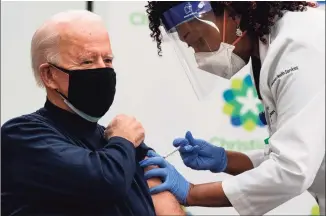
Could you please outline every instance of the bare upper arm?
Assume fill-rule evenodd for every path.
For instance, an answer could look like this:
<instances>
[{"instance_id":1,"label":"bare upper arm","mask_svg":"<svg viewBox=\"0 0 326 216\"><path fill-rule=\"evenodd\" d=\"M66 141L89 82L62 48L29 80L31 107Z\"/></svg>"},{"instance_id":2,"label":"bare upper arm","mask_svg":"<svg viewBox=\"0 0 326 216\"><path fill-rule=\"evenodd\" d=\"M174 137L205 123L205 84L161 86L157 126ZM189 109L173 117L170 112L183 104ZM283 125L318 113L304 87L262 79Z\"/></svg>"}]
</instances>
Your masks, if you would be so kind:
<instances>
[{"instance_id":1,"label":"bare upper arm","mask_svg":"<svg viewBox=\"0 0 326 216\"><path fill-rule=\"evenodd\" d=\"M156 215L186 215L181 206L175 197L171 192L167 191L165 191L151 196L154 204ZM162 181L158 178L154 178L147 180L147 183L149 187L150 188L151 188L158 185L162 183ZM154 168L154 166L150 166L145 169L145 172Z\"/></svg>"}]
</instances>

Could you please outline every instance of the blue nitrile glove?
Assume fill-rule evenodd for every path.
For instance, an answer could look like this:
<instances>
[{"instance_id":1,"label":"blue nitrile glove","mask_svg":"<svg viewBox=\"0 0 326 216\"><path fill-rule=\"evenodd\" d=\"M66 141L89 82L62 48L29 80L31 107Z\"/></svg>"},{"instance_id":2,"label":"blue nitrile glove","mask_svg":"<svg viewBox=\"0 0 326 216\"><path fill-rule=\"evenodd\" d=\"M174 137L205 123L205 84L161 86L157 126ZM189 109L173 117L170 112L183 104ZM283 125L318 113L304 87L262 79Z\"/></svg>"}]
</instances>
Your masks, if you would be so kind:
<instances>
[{"instance_id":1,"label":"blue nitrile glove","mask_svg":"<svg viewBox=\"0 0 326 216\"><path fill-rule=\"evenodd\" d=\"M150 189L151 194L156 194L165 191L170 191L176 197L180 204L185 205L186 201L189 191L190 187L190 183L175 169L175 167L168 162L162 157L153 151L151 149L147 154L148 158L140 162L140 165L142 168L154 165L159 167L150 170L145 173L145 180L152 178L157 177L162 180L162 184L161 184Z\"/></svg>"},{"instance_id":2,"label":"blue nitrile glove","mask_svg":"<svg viewBox=\"0 0 326 216\"><path fill-rule=\"evenodd\" d=\"M183 161L186 166L196 170L209 170L215 173L222 172L226 169L227 165L227 157L225 149L221 147L215 146L203 140L199 139L194 139L190 131L188 131L185 136L185 138L178 138L173 141L173 145L176 147L180 147L179 152L181 156Z\"/></svg>"}]
</instances>

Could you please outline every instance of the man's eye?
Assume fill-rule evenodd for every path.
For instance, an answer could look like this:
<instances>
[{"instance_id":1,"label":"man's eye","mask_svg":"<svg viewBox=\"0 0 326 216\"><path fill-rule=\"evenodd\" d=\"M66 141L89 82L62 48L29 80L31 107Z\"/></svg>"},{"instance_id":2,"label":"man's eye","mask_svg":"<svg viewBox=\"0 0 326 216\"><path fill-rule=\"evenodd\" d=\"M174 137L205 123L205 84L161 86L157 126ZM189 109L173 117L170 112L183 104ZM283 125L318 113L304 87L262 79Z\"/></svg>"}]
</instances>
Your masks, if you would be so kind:
<instances>
[{"instance_id":1,"label":"man's eye","mask_svg":"<svg viewBox=\"0 0 326 216\"><path fill-rule=\"evenodd\" d=\"M83 61L82 64L92 64L92 61Z\"/></svg>"},{"instance_id":2,"label":"man's eye","mask_svg":"<svg viewBox=\"0 0 326 216\"><path fill-rule=\"evenodd\" d=\"M105 61L104 59L105 63L112 63L112 59L105 59Z\"/></svg>"}]
</instances>

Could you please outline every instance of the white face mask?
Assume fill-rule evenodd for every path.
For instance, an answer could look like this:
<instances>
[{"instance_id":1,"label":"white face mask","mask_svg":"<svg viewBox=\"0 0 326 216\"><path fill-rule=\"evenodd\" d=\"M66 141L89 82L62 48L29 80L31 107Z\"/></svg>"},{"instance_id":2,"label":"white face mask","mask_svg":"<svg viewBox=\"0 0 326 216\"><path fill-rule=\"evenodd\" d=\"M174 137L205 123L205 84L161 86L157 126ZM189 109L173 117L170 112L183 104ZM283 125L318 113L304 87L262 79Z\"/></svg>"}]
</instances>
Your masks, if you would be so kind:
<instances>
[{"instance_id":1,"label":"white face mask","mask_svg":"<svg viewBox=\"0 0 326 216\"><path fill-rule=\"evenodd\" d=\"M234 51L235 46L222 42L221 41L220 47L217 51L211 52L201 52L195 53L195 58L199 69L206 71L213 74L224 78L229 79L244 67L246 64L244 60L232 52Z\"/></svg>"},{"instance_id":2,"label":"white face mask","mask_svg":"<svg viewBox=\"0 0 326 216\"><path fill-rule=\"evenodd\" d=\"M226 33L225 31L226 23L226 14L224 10L223 31L223 39L218 50L213 52L201 52L195 53L195 58L199 69L206 71L213 74L224 78L229 79L233 76L239 71L246 65L245 61L237 55L233 53L235 47L234 45L238 43L244 36L246 34L246 30L243 34L239 27L236 31L236 34L239 36L232 44L232 45L224 42ZM242 34L237 34L238 30Z\"/></svg>"}]
</instances>

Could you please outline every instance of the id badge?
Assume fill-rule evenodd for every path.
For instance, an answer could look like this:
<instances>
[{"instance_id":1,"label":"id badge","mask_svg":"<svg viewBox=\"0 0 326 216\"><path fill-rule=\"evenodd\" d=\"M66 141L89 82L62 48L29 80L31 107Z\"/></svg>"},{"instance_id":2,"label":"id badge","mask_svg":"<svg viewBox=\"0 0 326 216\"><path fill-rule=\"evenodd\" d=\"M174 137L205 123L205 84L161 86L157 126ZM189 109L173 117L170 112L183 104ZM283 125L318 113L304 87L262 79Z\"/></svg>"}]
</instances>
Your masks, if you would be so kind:
<instances>
[{"instance_id":1,"label":"id badge","mask_svg":"<svg viewBox=\"0 0 326 216\"><path fill-rule=\"evenodd\" d=\"M269 138L267 138L263 141L265 142L264 151L264 158L265 160L269 158L270 151Z\"/></svg>"}]
</instances>

